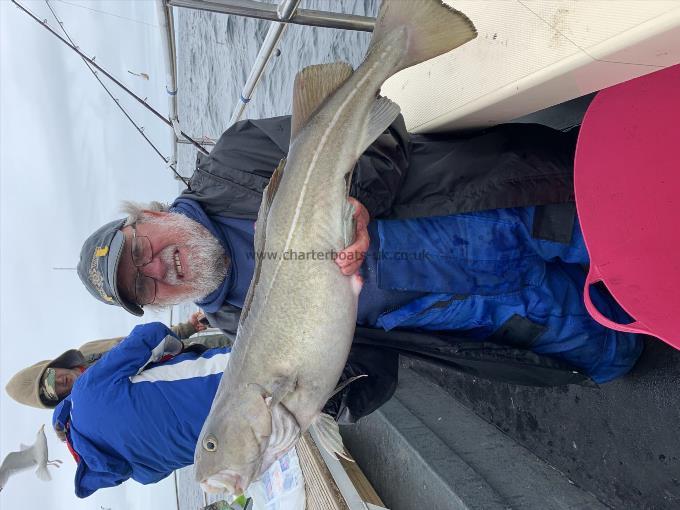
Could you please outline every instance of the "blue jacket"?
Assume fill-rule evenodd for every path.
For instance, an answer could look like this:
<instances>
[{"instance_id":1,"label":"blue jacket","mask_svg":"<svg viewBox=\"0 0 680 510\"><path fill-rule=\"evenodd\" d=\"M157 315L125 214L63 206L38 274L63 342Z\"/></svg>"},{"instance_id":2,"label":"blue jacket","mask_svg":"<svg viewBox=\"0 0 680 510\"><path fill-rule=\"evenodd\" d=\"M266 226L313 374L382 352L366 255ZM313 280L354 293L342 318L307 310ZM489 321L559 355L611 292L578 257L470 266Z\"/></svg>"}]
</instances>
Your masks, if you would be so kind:
<instances>
[{"instance_id":1,"label":"blue jacket","mask_svg":"<svg viewBox=\"0 0 680 510\"><path fill-rule=\"evenodd\" d=\"M202 354L184 353L162 362L167 337L174 334L160 322L135 327L129 336L77 379L70 395L59 404L53 413L53 424L67 430L69 443L79 458L75 479L75 492L78 497L84 498L101 488L115 486L131 478L143 484L155 483L179 468L192 464L196 442L211 405L229 356L228 348L211 349Z\"/></svg>"}]
</instances>

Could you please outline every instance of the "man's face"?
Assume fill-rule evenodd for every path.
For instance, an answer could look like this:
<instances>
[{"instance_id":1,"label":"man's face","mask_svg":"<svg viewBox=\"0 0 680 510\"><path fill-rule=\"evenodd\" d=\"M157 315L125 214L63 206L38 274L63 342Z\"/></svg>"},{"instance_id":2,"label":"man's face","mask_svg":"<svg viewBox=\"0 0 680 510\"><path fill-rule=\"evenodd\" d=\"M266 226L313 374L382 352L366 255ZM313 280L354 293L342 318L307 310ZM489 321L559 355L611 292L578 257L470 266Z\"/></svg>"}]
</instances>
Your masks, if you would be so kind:
<instances>
[{"instance_id":1,"label":"man's face","mask_svg":"<svg viewBox=\"0 0 680 510\"><path fill-rule=\"evenodd\" d=\"M81 375L81 371L77 369L55 368L55 387L57 394L61 399L71 393L73 385L78 377Z\"/></svg>"},{"instance_id":2,"label":"man's face","mask_svg":"<svg viewBox=\"0 0 680 510\"><path fill-rule=\"evenodd\" d=\"M136 303L135 284L138 272L154 280L156 296L153 305L168 305L197 300L207 295L220 285L226 276L227 263L223 249L218 241L204 227L183 215L163 212L146 213L142 222L138 222L135 227L137 237L146 237L150 242L153 255L148 263L138 268L133 263L131 249L133 230L130 225L122 229L125 236L125 243L118 268L118 288L123 298Z\"/></svg>"}]
</instances>

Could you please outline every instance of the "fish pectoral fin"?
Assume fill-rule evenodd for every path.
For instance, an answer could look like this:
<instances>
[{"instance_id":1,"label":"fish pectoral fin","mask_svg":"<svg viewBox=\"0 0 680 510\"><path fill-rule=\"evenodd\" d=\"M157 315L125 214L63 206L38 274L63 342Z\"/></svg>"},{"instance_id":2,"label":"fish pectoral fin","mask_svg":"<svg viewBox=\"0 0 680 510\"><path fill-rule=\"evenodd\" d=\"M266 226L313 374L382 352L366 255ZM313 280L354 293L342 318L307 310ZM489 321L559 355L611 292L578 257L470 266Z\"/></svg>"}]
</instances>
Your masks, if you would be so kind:
<instances>
[{"instance_id":1,"label":"fish pectoral fin","mask_svg":"<svg viewBox=\"0 0 680 510\"><path fill-rule=\"evenodd\" d=\"M293 377L283 376L276 379L272 385L270 397L267 401L268 408L272 409L278 405L285 397L285 396L294 391L297 385L297 376L296 373Z\"/></svg>"},{"instance_id":2,"label":"fish pectoral fin","mask_svg":"<svg viewBox=\"0 0 680 510\"><path fill-rule=\"evenodd\" d=\"M326 400L328 400L344 389L346 387L353 382L357 380L369 376L366 374L363 374L355 376L349 378L342 383L340 384L331 392Z\"/></svg>"},{"instance_id":3,"label":"fish pectoral fin","mask_svg":"<svg viewBox=\"0 0 680 510\"><path fill-rule=\"evenodd\" d=\"M313 65L304 68L296 75L293 90L293 103L291 123L291 141L293 141L301 130L326 99L336 91L352 74L353 70L350 64L342 62L327 64Z\"/></svg>"},{"instance_id":4,"label":"fish pectoral fin","mask_svg":"<svg viewBox=\"0 0 680 510\"><path fill-rule=\"evenodd\" d=\"M374 102L369 113L363 137L360 144L357 148L359 149L358 155L363 154L375 141L394 121L400 113L400 106L386 97L379 97Z\"/></svg>"},{"instance_id":5,"label":"fish pectoral fin","mask_svg":"<svg viewBox=\"0 0 680 510\"><path fill-rule=\"evenodd\" d=\"M355 461L349 456L344 447L337 423L329 414L321 413L315 422L311 426L314 430L320 446L331 454L341 457L350 462Z\"/></svg>"}]
</instances>

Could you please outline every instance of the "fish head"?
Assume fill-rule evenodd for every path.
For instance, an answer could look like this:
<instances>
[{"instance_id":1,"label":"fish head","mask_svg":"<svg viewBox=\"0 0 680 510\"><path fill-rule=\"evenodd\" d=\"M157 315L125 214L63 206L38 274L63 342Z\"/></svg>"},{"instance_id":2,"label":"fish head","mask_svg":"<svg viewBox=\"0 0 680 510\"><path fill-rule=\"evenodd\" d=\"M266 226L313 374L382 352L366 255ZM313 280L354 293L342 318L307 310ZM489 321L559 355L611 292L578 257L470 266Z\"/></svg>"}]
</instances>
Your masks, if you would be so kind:
<instances>
[{"instance_id":1,"label":"fish head","mask_svg":"<svg viewBox=\"0 0 680 510\"><path fill-rule=\"evenodd\" d=\"M261 473L262 462L269 443L272 430L272 415L261 392L255 386L246 386L236 390L232 388L226 398L215 398L212 408L199 436L194 458L196 480L205 492L217 493L225 492L237 495L242 493Z\"/></svg>"}]
</instances>

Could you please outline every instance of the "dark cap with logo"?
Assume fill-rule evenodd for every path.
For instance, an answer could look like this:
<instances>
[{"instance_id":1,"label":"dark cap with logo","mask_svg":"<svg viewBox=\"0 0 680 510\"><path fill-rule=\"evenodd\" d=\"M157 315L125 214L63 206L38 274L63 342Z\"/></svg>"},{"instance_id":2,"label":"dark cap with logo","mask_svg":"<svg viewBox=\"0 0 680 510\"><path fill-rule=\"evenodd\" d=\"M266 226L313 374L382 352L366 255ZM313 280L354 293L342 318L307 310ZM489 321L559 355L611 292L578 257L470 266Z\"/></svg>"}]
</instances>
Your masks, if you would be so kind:
<instances>
[{"instance_id":1,"label":"dark cap with logo","mask_svg":"<svg viewBox=\"0 0 680 510\"><path fill-rule=\"evenodd\" d=\"M125 224L126 220L122 219L108 223L100 228L87 238L83 245L77 271L81 280L90 293L99 300L107 304L120 306L132 314L139 316L143 315L143 309L136 304L122 298L118 292L117 281L117 269L125 243L125 236L121 230Z\"/></svg>"}]
</instances>

